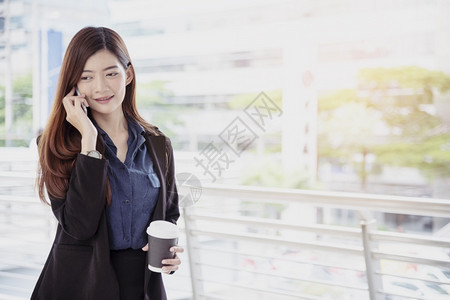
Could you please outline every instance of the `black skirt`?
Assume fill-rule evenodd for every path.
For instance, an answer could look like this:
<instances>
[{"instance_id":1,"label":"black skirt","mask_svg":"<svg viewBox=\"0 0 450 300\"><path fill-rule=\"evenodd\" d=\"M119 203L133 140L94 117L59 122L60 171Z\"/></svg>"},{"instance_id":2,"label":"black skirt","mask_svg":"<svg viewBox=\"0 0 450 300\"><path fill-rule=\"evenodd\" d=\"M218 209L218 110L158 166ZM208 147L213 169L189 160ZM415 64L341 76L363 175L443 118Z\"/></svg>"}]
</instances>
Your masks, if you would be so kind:
<instances>
[{"instance_id":1,"label":"black skirt","mask_svg":"<svg viewBox=\"0 0 450 300\"><path fill-rule=\"evenodd\" d=\"M125 250L111 250L111 260L118 280L120 292L120 300L144 300L145 273L147 252L140 250L127 249Z\"/></svg>"}]
</instances>

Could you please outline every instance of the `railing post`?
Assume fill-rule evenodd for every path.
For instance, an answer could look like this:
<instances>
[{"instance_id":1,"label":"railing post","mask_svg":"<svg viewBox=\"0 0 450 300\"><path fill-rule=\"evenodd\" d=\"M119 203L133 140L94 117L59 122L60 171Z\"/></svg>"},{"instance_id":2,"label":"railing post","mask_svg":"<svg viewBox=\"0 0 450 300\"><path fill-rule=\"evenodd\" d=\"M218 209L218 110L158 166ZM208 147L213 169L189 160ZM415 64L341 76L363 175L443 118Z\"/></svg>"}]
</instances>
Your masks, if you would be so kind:
<instances>
[{"instance_id":1,"label":"railing post","mask_svg":"<svg viewBox=\"0 0 450 300\"><path fill-rule=\"evenodd\" d=\"M368 284L369 294L371 300L379 300L382 298L377 296L377 290L382 290L382 284L380 276L377 273L380 267L379 261L372 257L372 251L374 247L374 243L370 239L370 231L374 229L376 225L376 220L372 218L368 221L367 219L363 219L360 223L362 232L362 238L364 253L367 280Z\"/></svg>"},{"instance_id":2,"label":"railing post","mask_svg":"<svg viewBox=\"0 0 450 300\"><path fill-rule=\"evenodd\" d=\"M196 300L200 299L200 296L203 292L203 288L201 276L201 267L195 262L199 261L199 257L194 248L198 245L198 241L196 237L191 234L192 224L193 221L189 219L189 213L188 215L189 208L184 207L183 211L185 226L186 238L187 252L189 261L193 299Z\"/></svg>"}]
</instances>

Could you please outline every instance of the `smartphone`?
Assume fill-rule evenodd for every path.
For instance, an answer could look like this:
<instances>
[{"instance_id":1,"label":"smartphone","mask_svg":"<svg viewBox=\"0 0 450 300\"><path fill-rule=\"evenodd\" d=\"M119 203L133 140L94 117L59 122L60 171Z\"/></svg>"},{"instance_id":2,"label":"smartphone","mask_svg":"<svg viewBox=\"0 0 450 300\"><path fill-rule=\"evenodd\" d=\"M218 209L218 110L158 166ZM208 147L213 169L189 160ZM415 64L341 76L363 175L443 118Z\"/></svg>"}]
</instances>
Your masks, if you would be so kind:
<instances>
[{"instance_id":1,"label":"smartphone","mask_svg":"<svg viewBox=\"0 0 450 300\"><path fill-rule=\"evenodd\" d=\"M75 93L77 96L81 96L81 94L76 85L75 88ZM83 104L85 103L81 103L82 108L85 113L87 114L87 109L85 105Z\"/></svg>"}]
</instances>

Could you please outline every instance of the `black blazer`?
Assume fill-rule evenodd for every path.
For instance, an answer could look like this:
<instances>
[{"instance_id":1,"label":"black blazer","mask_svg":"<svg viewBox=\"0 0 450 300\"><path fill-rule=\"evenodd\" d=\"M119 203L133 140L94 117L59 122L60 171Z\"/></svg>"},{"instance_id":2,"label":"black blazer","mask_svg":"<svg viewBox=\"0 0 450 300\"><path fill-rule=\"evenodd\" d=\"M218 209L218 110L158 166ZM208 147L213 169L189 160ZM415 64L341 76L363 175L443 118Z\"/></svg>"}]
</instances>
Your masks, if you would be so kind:
<instances>
[{"instance_id":1,"label":"black blazer","mask_svg":"<svg viewBox=\"0 0 450 300\"><path fill-rule=\"evenodd\" d=\"M48 300L119 300L119 290L117 280L110 259L110 253L105 209L107 169L108 160L92 158L84 155L78 155L70 180L68 191L65 199L58 199L50 197L51 206L58 223L55 241L32 294L31 299ZM173 150L169 139L163 135L157 136L146 133L146 146L153 160L155 169L161 183L158 201L150 221L155 220L165 220L175 223L179 217L178 196L175 182ZM166 299L166 295L161 274L152 272L146 268L145 281L145 300L152 300Z\"/></svg>"}]
</instances>

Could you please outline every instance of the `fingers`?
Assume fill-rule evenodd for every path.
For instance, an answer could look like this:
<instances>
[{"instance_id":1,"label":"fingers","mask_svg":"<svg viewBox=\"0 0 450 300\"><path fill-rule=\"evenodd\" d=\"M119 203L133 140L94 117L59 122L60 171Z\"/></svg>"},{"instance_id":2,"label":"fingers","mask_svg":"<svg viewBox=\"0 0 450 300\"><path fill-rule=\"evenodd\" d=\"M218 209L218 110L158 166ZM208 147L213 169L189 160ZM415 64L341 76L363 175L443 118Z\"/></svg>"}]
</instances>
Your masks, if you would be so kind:
<instances>
[{"instance_id":1,"label":"fingers","mask_svg":"<svg viewBox=\"0 0 450 300\"><path fill-rule=\"evenodd\" d=\"M170 251L176 253L182 253L184 252L184 248L180 246L174 246L170 248Z\"/></svg>"},{"instance_id":2,"label":"fingers","mask_svg":"<svg viewBox=\"0 0 450 300\"><path fill-rule=\"evenodd\" d=\"M87 134L91 136L97 135L97 130L91 121L87 116L87 111L83 106L84 103L88 107L87 102L84 93L80 96L73 95L74 89L74 87L62 100L63 105L66 113L66 120L78 130L83 137Z\"/></svg>"},{"instance_id":3,"label":"fingers","mask_svg":"<svg viewBox=\"0 0 450 300\"><path fill-rule=\"evenodd\" d=\"M178 258L176 254L175 253L175 257L171 259L166 259L162 260L162 264L167 266L163 266L162 269L163 272L168 274L168 273L176 271L179 269L179 265L181 264L181 260Z\"/></svg>"},{"instance_id":4,"label":"fingers","mask_svg":"<svg viewBox=\"0 0 450 300\"><path fill-rule=\"evenodd\" d=\"M65 109L68 115L71 113L75 113L77 111L77 107L79 107L85 112L83 105L87 107L89 106L84 94L80 96L78 96L74 95L74 88L72 88L70 92L64 97L62 101Z\"/></svg>"},{"instance_id":5,"label":"fingers","mask_svg":"<svg viewBox=\"0 0 450 300\"><path fill-rule=\"evenodd\" d=\"M74 87L68 95L70 95L71 92L73 96L77 97L81 97L81 102L85 107L89 107L89 104L86 99L86 95L84 93L80 93L79 90Z\"/></svg>"},{"instance_id":6,"label":"fingers","mask_svg":"<svg viewBox=\"0 0 450 300\"><path fill-rule=\"evenodd\" d=\"M174 246L170 248L170 251L174 253L174 257L170 259L166 259L162 260L162 264L165 265L162 269L163 272L168 274L171 272L178 270L181 263L181 261L177 255L177 253L182 253L184 252L184 248L180 246Z\"/></svg>"},{"instance_id":7,"label":"fingers","mask_svg":"<svg viewBox=\"0 0 450 300\"><path fill-rule=\"evenodd\" d=\"M184 248L180 246L174 246L170 248L170 252L174 253L174 257L169 259L169 258L162 260L162 264L166 266L162 266L162 271L167 274L168 274L179 269L179 265L181 264L181 261L177 255L177 253L182 253L184 252ZM144 247L140 248L144 251L148 251L149 249L148 242Z\"/></svg>"},{"instance_id":8,"label":"fingers","mask_svg":"<svg viewBox=\"0 0 450 300\"><path fill-rule=\"evenodd\" d=\"M175 253L176 256L176 253L183 253L184 252L184 248L179 246L174 246L170 248L170 252L171 252ZM140 248L144 251L148 251L149 249L148 242L144 247Z\"/></svg>"},{"instance_id":9,"label":"fingers","mask_svg":"<svg viewBox=\"0 0 450 300\"><path fill-rule=\"evenodd\" d=\"M181 264L181 261L177 256L171 259L166 259L162 260L162 264L166 265L177 266Z\"/></svg>"},{"instance_id":10,"label":"fingers","mask_svg":"<svg viewBox=\"0 0 450 300\"><path fill-rule=\"evenodd\" d=\"M86 100L82 101L78 98L80 97L74 96L67 96L65 97L64 97L62 102L67 114L67 117L70 119L73 115L77 113L78 109L84 113L84 111L82 107L82 103Z\"/></svg>"}]
</instances>

